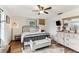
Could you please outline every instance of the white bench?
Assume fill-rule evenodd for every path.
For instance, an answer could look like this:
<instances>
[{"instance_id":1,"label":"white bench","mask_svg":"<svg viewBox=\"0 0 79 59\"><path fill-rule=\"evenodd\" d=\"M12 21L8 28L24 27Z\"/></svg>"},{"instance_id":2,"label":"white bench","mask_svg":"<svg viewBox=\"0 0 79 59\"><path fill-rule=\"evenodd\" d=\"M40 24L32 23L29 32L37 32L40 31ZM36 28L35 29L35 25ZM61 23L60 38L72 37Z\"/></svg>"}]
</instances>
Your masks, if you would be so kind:
<instances>
[{"instance_id":1,"label":"white bench","mask_svg":"<svg viewBox=\"0 0 79 59\"><path fill-rule=\"evenodd\" d=\"M35 51L36 49L48 46L52 45L51 44L51 39L46 37L45 39L33 41L31 39L30 42L26 42L25 41L24 46L29 45L29 46L31 50L31 51Z\"/></svg>"}]
</instances>

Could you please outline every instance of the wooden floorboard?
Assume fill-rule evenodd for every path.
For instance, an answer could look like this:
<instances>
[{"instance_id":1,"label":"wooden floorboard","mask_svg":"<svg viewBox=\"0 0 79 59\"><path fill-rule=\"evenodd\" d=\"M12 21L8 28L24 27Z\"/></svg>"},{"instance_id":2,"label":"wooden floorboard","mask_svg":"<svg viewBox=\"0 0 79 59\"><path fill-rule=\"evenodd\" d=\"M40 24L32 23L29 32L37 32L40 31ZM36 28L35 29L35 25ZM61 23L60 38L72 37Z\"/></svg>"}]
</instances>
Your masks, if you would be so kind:
<instances>
[{"instance_id":1,"label":"wooden floorboard","mask_svg":"<svg viewBox=\"0 0 79 59\"><path fill-rule=\"evenodd\" d=\"M22 45L20 41L12 41L10 44L10 53L20 53L21 51Z\"/></svg>"}]
</instances>

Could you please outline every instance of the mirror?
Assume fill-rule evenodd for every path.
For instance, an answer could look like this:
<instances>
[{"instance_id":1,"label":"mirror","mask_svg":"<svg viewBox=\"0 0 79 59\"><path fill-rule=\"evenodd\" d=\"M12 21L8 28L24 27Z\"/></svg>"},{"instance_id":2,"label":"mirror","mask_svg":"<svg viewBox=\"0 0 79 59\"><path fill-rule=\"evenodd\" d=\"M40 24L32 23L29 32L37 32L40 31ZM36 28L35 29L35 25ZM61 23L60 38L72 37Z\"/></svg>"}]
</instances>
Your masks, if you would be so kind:
<instances>
[{"instance_id":1,"label":"mirror","mask_svg":"<svg viewBox=\"0 0 79 59\"><path fill-rule=\"evenodd\" d=\"M64 31L66 31L70 32L79 33L79 17L73 17L75 18L71 17L69 18L67 18L63 19L63 27Z\"/></svg>"}]
</instances>

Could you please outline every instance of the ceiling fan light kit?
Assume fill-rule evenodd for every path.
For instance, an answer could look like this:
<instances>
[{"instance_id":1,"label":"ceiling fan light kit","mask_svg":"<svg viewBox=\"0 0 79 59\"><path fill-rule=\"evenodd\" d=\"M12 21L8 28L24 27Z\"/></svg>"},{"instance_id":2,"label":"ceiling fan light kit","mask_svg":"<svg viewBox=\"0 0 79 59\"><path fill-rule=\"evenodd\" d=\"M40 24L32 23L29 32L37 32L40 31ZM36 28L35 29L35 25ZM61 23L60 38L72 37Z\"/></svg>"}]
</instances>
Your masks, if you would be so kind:
<instances>
[{"instance_id":1,"label":"ceiling fan light kit","mask_svg":"<svg viewBox=\"0 0 79 59\"><path fill-rule=\"evenodd\" d=\"M40 13L45 13L42 11L40 11Z\"/></svg>"}]
</instances>

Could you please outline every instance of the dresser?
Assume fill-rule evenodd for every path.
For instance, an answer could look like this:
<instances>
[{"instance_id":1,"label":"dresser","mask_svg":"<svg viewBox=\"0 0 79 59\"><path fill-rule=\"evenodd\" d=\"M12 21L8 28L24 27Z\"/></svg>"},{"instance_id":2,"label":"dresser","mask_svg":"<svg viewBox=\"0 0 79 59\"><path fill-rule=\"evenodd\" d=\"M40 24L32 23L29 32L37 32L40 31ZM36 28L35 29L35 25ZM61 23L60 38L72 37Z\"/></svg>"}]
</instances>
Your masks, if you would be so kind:
<instances>
[{"instance_id":1,"label":"dresser","mask_svg":"<svg viewBox=\"0 0 79 59\"><path fill-rule=\"evenodd\" d=\"M62 32L57 32L57 33L54 40L59 43L74 50L78 52L79 52L79 34L78 33L74 33Z\"/></svg>"}]
</instances>

